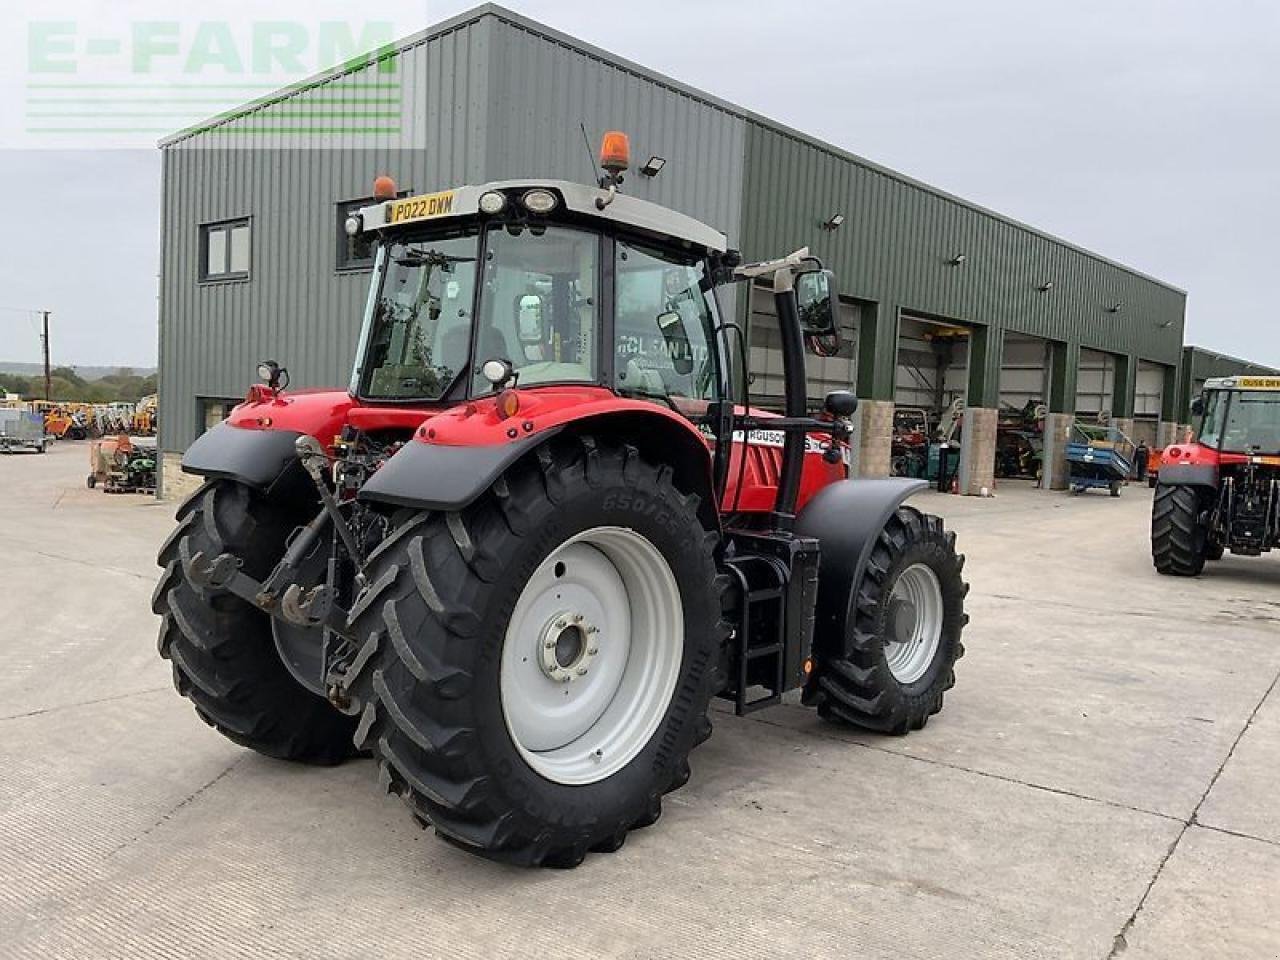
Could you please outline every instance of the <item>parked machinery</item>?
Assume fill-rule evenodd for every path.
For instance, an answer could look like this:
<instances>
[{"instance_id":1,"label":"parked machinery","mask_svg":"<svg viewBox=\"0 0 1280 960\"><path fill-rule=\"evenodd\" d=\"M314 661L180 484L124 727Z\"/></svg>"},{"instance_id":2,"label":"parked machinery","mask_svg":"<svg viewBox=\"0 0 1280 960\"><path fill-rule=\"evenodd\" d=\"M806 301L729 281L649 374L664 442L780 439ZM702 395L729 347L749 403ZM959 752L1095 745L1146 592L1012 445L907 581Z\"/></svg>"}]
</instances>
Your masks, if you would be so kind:
<instances>
[{"instance_id":1,"label":"parked machinery","mask_svg":"<svg viewBox=\"0 0 1280 960\"><path fill-rule=\"evenodd\" d=\"M1220 559L1227 550L1242 556L1256 556L1280 546L1280 377L1234 377L1209 380L1193 407L1197 439L1168 446L1163 453L1153 505L1151 535L1153 562L1159 573L1192 577L1202 572L1205 562Z\"/></svg>"},{"instance_id":2,"label":"parked machinery","mask_svg":"<svg viewBox=\"0 0 1280 960\"><path fill-rule=\"evenodd\" d=\"M19 450L29 450L39 453L45 453L49 439L45 432L43 419L38 415L26 410L10 407L0 407L0 452L9 453Z\"/></svg>"},{"instance_id":3,"label":"parked machinery","mask_svg":"<svg viewBox=\"0 0 1280 960\"><path fill-rule=\"evenodd\" d=\"M896 407L894 411L893 430L891 445L891 471L893 476L918 478L926 476L929 460L930 429L928 412L922 408L912 407Z\"/></svg>"},{"instance_id":4,"label":"parked machinery","mask_svg":"<svg viewBox=\"0 0 1280 960\"><path fill-rule=\"evenodd\" d=\"M95 439L90 446L90 468L85 484L91 489L101 484L106 493L154 493L156 488L156 449L154 443L131 438L123 433L117 435Z\"/></svg>"},{"instance_id":5,"label":"parked machinery","mask_svg":"<svg viewBox=\"0 0 1280 960\"><path fill-rule=\"evenodd\" d=\"M620 194L626 137L606 135L600 185L521 179L400 199L389 177L375 184L376 202L351 217L347 230L376 242L372 287L348 390L289 394L285 369L265 361L247 400L187 450L182 468L208 481L178 512L178 526L160 552L160 650L202 717L234 741L276 757L334 763L361 749L373 753L383 784L444 838L486 856L521 865L576 866L589 851L611 851L660 815L663 795L690 779L689 752L711 734L710 698L725 697L740 714L774 704L794 688L826 718L896 734L923 727L952 685L965 617L962 560L941 520L904 503L924 481L847 479L847 440L857 400L845 390L829 393L820 416L806 416L805 346L827 354L837 340L832 278L807 251L747 266L717 231L674 211ZM781 335L786 405L781 417L749 408L730 374L746 345L716 303L720 287L756 281L772 285Z\"/></svg>"},{"instance_id":6,"label":"parked machinery","mask_svg":"<svg viewBox=\"0 0 1280 960\"><path fill-rule=\"evenodd\" d=\"M86 411L88 405L38 400L29 402L29 409L42 417L45 432L48 436L61 440L82 440L87 438L91 431L91 420Z\"/></svg>"},{"instance_id":7,"label":"parked machinery","mask_svg":"<svg viewBox=\"0 0 1280 960\"><path fill-rule=\"evenodd\" d=\"M1047 409L1043 403L1037 400L1029 400L1022 408L1003 407L999 412L997 426L995 476L1001 478L1040 479L1043 465L1043 428Z\"/></svg>"},{"instance_id":8,"label":"parked machinery","mask_svg":"<svg viewBox=\"0 0 1280 960\"><path fill-rule=\"evenodd\" d=\"M137 436L156 436L158 425L158 395L153 394L142 398L138 401L133 412L130 432Z\"/></svg>"}]
</instances>

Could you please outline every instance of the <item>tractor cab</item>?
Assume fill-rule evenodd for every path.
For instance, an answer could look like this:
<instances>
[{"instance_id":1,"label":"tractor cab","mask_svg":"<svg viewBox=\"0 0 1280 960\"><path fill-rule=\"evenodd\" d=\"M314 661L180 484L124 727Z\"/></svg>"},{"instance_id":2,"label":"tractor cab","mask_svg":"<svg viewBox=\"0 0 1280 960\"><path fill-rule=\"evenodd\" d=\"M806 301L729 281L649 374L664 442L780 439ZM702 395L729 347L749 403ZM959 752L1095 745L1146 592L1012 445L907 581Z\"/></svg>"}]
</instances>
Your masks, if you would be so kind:
<instances>
[{"instance_id":1,"label":"tractor cab","mask_svg":"<svg viewBox=\"0 0 1280 960\"><path fill-rule=\"evenodd\" d=\"M356 399L373 403L440 403L488 398L506 388L572 385L599 387L696 415L727 395L725 366L714 342L721 319L713 279L729 260L724 236L686 216L619 194L602 210L596 207L605 191L563 181L520 181L461 188L421 197L390 199L354 214L348 230L375 234L379 240L367 310L350 388Z\"/></svg>"},{"instance_id":2,"label":"tractor cab","mask_svg":"<svg viewBox=\"0 0 1280 960\"><path fill-rule=\"evenodd\" d=\"M1280 377L1236 377L1207 381L1202 395L1195 403L1198 443L1227 456L1280 457ZM1280 459L1274 465L1280 466Z\"/></svg>"}]
</instances>

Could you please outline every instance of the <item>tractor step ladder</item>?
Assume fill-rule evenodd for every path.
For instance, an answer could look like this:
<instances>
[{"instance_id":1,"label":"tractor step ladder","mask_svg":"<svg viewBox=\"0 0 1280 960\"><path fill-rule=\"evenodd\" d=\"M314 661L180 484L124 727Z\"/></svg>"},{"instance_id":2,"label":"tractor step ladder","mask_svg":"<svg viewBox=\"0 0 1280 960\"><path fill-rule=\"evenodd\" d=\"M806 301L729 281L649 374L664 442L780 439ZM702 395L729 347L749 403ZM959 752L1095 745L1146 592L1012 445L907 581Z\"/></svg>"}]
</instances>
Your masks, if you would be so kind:
<instances>
[{"instance_id":1,"label":"tractor step ladder","mask_svg":"<svg viewBox=\"0 0 1280 960\"><path fill-rule=\"evenodd\" d=\"M736 652L736 673L733 697L736 715L741 716L780 703L786 684L786 619L787 574L776 561L764 556L747 556L727 565L740 586L741 601L735 642ZM760 670L751 667L761 660L769 664L764 671L769 683L761 683ZM764 687L766 694L749 699L749 691L753 686ZM756 638L754 624L766 625L766 636Z\"/></svg>"}]
</instances>

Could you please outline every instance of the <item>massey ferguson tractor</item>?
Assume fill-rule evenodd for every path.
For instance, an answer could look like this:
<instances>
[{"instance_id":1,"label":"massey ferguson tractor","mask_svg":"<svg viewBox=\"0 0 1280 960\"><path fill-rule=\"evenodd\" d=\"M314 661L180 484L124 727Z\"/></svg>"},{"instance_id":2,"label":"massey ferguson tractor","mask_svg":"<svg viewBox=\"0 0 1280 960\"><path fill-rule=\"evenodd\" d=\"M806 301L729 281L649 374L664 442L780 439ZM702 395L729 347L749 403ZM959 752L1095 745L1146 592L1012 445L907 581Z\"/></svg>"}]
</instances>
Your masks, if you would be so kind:
<instances>
[{"instance_id":1,"label":"massey ferguson tractor","mask_svg":"<svg viewBox=\"0 0 1280 960\"><path fill-rule=\"evenodd\" d=\"M323 764L372 753L383 785L449 842L511 864L575 867L589 851L611 851L660 816L663 796L690 779L689 752L711 735L710 701L721 696L744 715L796 691L825 718L895 735L923 727L954 682L967 590L953 536L938 519L903 503L927 484L911 479L849 479L848 446L855 396L836 390L816 416L807 412L804 350L828 353L837 346L833 279L807 251L748 266L717 231L680 213L621 194L627 138L606 134L599 184L513 180L400 199L388 177L346 229L376 242L375 267L348 388L288 392L286 369L264 361L244 403L189 448L182 469L205 478L159 554L159 651L202 718L232 740L269 756ZM744 333L718 303L728 285L767 284L776 300L787 383L783 416L747 406Z\"/></svg>"},{"instance_id":2,"label":"massey ferguson tractor","mask_svg":"<svg viewBox=\"0 0 1280 960\"><path fill-rule=\"evenodd\" d=\"M1206 562L1220 560L1226 550L1238 555L1256 556L1280 546L1280 377L1236 377L1207 380L1203 394L1192 405L1198 428L1196 441L1167 446L1159 468L1152 518L1152 551L1155 568L1162 574L1193 577L1201 573Z\"/></svg>"}]
</instances>

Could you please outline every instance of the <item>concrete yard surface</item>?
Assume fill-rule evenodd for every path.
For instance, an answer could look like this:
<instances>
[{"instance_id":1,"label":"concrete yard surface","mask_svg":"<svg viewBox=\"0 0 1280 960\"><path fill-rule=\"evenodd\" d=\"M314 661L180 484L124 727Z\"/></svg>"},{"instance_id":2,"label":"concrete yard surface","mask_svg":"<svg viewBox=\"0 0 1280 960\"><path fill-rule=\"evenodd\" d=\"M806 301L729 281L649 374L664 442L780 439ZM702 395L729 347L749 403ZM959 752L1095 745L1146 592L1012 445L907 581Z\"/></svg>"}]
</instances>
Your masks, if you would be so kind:
<instances>
[{"instance_id":1,"label":"concrete yard surface","mask_svg":"<svg viewBox=\"0 0 1280 960\"><path fill-rule=\"evenodd\" d=\"M946 516L968 558L970 622L956 687L925 731L894 739L830 725L797 704L738 718L720 710L712 739L692 755L693 780L667 800L663 818L612 855L593 855L576 871L521 871L476 859L419 830L399 800L379 794L372 761L315 769L269 760L224 741L175 692L155 645L158 620L150 611L155 551L171 528L174 505L85 489L87 444L59 444L46 455L0 456L0 799L0 955L7 958L552 957L1183 958L1280 957L1280 556L1223 559L1194 581L1159 578L1149 564L1147 488L1074 496L1003 483L992 500L922 494L916 505Z\"/></svg>"}]
</instances>

